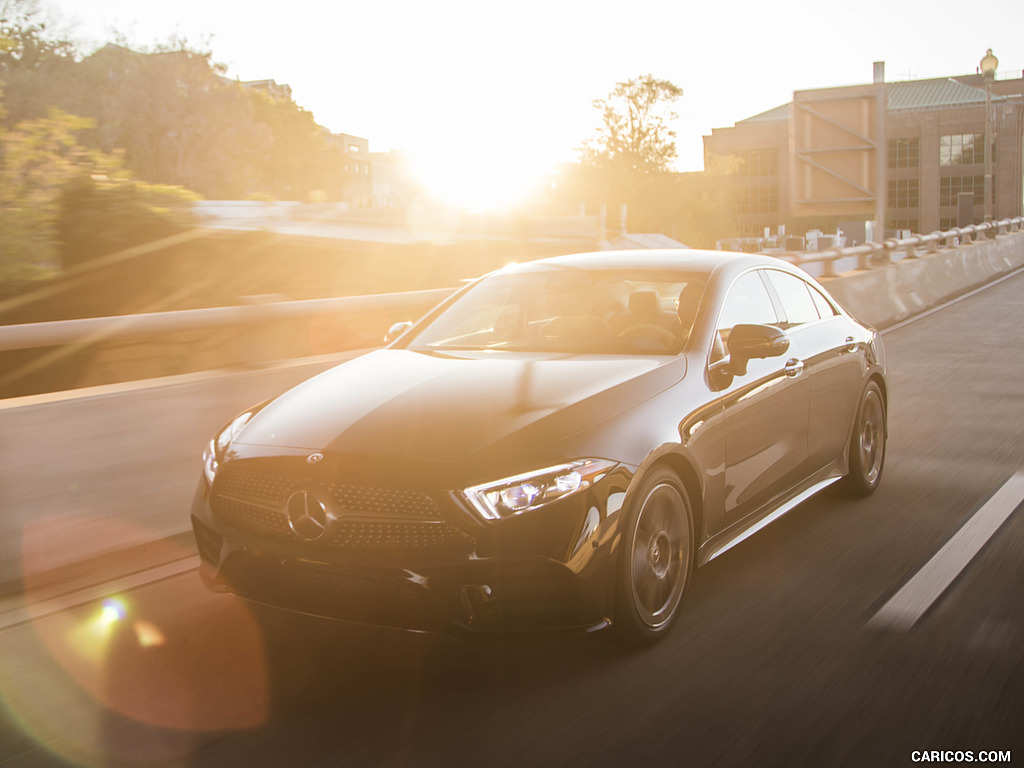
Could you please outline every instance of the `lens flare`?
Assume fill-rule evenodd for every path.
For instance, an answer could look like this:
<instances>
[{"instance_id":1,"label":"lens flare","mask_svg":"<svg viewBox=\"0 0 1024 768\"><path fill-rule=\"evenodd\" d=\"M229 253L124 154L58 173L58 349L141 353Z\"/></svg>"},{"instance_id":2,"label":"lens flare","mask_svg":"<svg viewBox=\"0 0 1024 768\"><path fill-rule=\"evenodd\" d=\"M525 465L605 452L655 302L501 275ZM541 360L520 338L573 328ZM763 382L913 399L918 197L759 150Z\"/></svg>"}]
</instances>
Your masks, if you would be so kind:
<instances>
[{"instance_id":1,"label":"lens flare","mask_svg":"<svg viewBox=\"0 0 1024 768\"><path fill-rule=\"evenodd\" d=\"M269 712L269 677L262 629L245 604L206 591L196 578L163 579L91 602L54 611L51 585L36 578L61 550L67 532L49 525L22 532L22 558L25 568L25 605L30 621L0 633L0 706L23 736L76 767L89 768L110 765L172 765L187 759L201 733L255 727L265 723ZM107 540L131 542L147 536L147 555L155 562L178 562L190 554L172 540L159 540L107 518L93 525L82 525L77 532L104 530Z\"/></svg>"},{"instance_id":2,"label":"lens flare","mask_svg":"<svg viewBox=\"0 0 1024 768\"><path fill-rule=\"evenodd\" d=\"M140 648L149 648L162 646L166 644L166 638L163 632L155 625L150 622L144 621L136 621L133 625L133 629Z\"/></svg>"},{"instance_id":3,"label":"lens flare","mask_svg":"<svg viewBox=\"0 0 1024 768\"><path fill-rule=\"evenodd\" d=\"M127 611L123 602L116 598L108 598L103 602L100 617L100 621L103 625L108 627L119 621L123 620L127 616Z\"/></svg>"}]
</instances>

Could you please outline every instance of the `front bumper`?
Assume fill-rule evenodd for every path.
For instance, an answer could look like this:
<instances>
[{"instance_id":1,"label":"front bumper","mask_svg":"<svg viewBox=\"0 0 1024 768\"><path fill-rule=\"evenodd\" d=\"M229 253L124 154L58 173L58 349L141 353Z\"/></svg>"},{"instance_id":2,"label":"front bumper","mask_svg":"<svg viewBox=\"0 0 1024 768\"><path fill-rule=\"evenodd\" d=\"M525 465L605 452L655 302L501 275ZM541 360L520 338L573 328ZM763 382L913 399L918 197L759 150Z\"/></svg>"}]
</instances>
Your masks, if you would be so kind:
<instances>
[{"instance_id":1,"label":"front bumper","mask_svg":"<svg viewBox=\"0 0 1024 768\"><path fill-rule=\"evenodd\" d=\"M212 489L201 479L193 503L191 520L201 559L201 576L209 588L282 608L330 618L421 631L480 633L589 629L607 624L613 602L614 563L619 514L630 474L620 468L579 495L518 518L480 525L452 506L443 510L455 533L436 545L415 541L408 548L394 542L370 550L351 546L340 549L317 548L281 535L265 536L230 523L211 506Z\"/></svg>"}]
</instances>

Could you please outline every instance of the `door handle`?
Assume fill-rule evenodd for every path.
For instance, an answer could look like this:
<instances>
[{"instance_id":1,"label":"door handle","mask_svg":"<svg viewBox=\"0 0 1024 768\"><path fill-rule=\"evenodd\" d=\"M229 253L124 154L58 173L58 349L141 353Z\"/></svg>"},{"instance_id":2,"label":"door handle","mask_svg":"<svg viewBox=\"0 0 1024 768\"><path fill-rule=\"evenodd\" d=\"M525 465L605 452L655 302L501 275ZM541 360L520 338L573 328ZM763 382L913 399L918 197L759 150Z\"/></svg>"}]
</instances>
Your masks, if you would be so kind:
<instances>
[{"instance_id":1,"label":"door handle","mask_svg":"<svg viewBox=\"0 0 1024 768\"><path fill-rule=\"evenodd\" d=\"M856 339L852 336L848 336L845 340L844 348L846 352L852 353L857 351L859 345Z\"/></svg>"},{"instance_id":2,"label":"door handle","mask_svg":"<svg viewBox=\"0 0 1024 768\"><path fill-rule=\"evenodd\" d=\"M796 377L803 371L805 363L797 358L791 358L786 363L784 367L784 372L787 377Z\"/></svg>"}]
</instances>

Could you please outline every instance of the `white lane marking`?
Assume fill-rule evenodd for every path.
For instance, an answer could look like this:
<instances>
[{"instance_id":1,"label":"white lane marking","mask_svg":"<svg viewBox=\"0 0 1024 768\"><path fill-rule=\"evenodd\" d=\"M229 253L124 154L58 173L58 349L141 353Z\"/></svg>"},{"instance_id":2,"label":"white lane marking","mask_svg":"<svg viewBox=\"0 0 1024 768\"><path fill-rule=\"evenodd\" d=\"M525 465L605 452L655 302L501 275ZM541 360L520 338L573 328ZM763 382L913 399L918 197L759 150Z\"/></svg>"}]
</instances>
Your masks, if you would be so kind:
<instances>
[{"instance_id":1,"label":"white lane marking","mask_svg":"<svg viewBox=\"0 0 1024 768\"><path fill-rule=\"evenodd\" d=\"M41 619L54 614L100 600L113 595L131 590L196 569L199 564L199 556L195 555L190 557L81 590L38 602L28 604L0 614L0 631Z\"/></svg>"},{"instance_id":2,"label":"white lane marking","mask_svg":"<svg viewBox=\"0 0 1024 768\"><path fill-rule=\"evenodd\" d=\"M868 623L868 627L903 632L909 630L941 595L995 533L1024 499L1024 470L1013 475L963 526L878 612Z\"/></svg>"}]
</instances>

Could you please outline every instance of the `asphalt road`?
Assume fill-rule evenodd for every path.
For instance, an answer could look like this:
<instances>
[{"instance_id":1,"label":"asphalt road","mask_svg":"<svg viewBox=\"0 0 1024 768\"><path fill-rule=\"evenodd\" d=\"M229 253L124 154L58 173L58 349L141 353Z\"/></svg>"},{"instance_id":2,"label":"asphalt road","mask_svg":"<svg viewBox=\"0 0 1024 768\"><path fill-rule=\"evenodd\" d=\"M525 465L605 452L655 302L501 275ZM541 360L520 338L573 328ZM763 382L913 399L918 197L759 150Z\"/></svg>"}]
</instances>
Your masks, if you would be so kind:
<instances>
[{"instance_id":1,"label":"asphalt road","mask_svg":"<svg viewBox=\"0 0 1024 768\"><path fill-rule=\"evenodd\" d=\"M189 504L198 480L198 458L211 435L244 408L278 394L358 352L346 352L255 369L206 372L0 401L0 597L21 587L22 581L42 578L70 582L81 579L94 560L108 559L132 547L143 548L151 542L186 531L190 524L180 511Z\"/></svg>"},{"instance_id":2,"label":"asphalt road","mask_svg":"<svg viewBox=\"0 0 1024 768\"><path fill-rule=\"evenodd\" d=\"M191 572L120 594L118 604L94 602L0 630L0 766L103 765L260 766L636 766L898 766L915 764L918 751L969 751L1024 766L1024 513L1017 509L930 610L907 633L867 627L872 618L1024 464L1024 276L1018 276L886 336L891 392L889 455L881 488L867 500L849 501L831 491L807 503L696 573L680 623L668 639L650 650L625 650L599 634L472 642L329 623L254 607L205 591Z\"/></svg>"}]
</instances>

